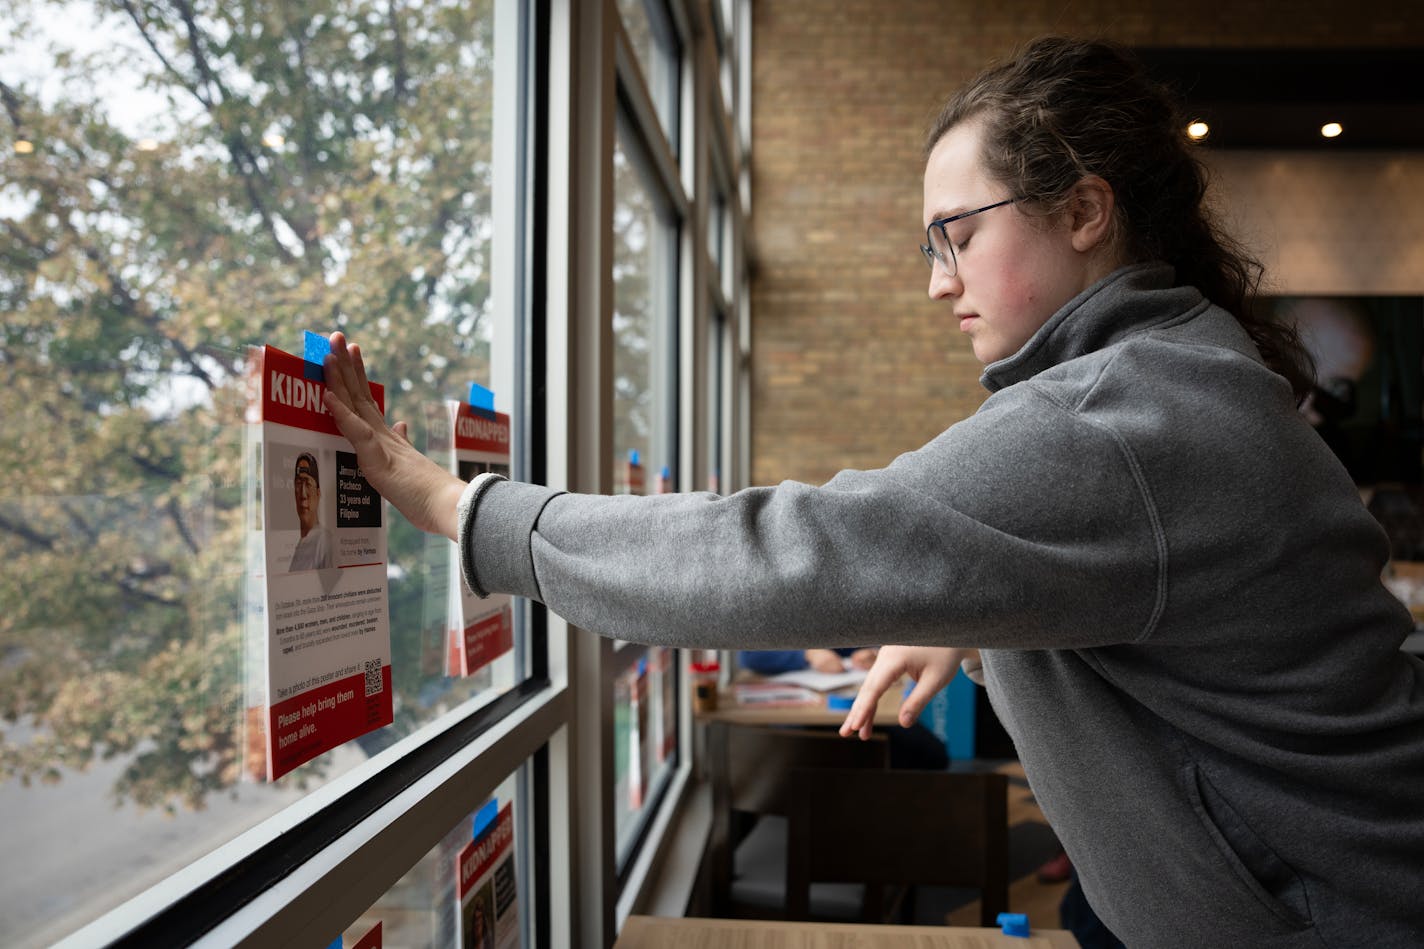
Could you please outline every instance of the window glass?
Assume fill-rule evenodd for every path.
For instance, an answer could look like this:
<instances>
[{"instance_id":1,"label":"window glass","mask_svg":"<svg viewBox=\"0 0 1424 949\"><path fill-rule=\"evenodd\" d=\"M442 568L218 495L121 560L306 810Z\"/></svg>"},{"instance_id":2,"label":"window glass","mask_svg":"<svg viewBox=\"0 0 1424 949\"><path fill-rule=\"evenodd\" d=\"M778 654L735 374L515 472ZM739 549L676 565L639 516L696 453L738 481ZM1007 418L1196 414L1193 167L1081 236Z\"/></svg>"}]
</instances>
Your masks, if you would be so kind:
<instances>
[{"instance_id":1,"label":"window glass","mask_svg":"<svg viewBox=\"0 0 1424 949\"><path fill-rule=\"evenodd\" d=\"M721 494L724 484L723 479L726 468L723 452L725 425L725 384L727 341L727 321L725 313L720 310L714 310L708 325L708 336L706 344L707 400L707 490Z\"/></svg>"},{"instance_id":2,"label":"window glass","mask_svg":"<svg viewBox=\"0 0 1424 949\"><path fill-rule=\"evenodd\" d=\"M530 830L528 796L519 791L528 784L527 766L504 781L490 798L480 803L382 897L342 933L342 949L367 949L367 945L394 947L433 947L471 946L480 949L533 944L530 935L530 888L528 880ZM369 943L372 932L378 930L380 942Z\"/></svg>"},{"instance_id":3,"label":"window glass","mask_svg":"<svg viewBox=\"0 0 1424 949\"><path fill-rule=\"evenodd\" d=\"M669 489L675 476L675 431L676 406L674 309L675 299L676 228L659 190L653 184L624 124L620 121L614 154L615 204L613 213L614 339L614 460L613 483L618 493L652 493Z\"/></svg>"},{"instance_id":4,"label":"window glass","mask_svg":"<svg viewBox=\"0 0 1424 949\"><path fill-rule=\"evenodd\" d=\"M727 226L727 204L725 195L719 186L713 191L708 210L708 223L707 246L710 253L714 271L718 276L717 284L722 287L722 293L727 293L726 278L730 268L728 266L727 241L729 236Z\"/></svg>"},{"instance_id":5,"label":"window glass","mask_svg":"<svg viewBox=\"0 0 1424 949\"><path fill-rule=\"evenodd\" d=\"M679 56L678 45L665 7L661 0L617 0L617 6L624 29L638 61L643 78L666 137L675 153L678 145L677 73Z\"/></svg>"},{"instance_id":6,"label":"window glass","mask_svg":"<svg viewBox=\"0 0 1424 949\"><path fill-rule=\"evenodd\" d=\"M0 803L8 825L0 900L0 944L48 944L439 717L489 701L517 681L522 643L469 677L446 675L449 542L429 539L387 509L394 723L335 749L270 784L243 781L244 363L254 343L301 353L303 330L345 329L362 346L374 380L385 383L388 417L408 420L417 447L429 447L428 407L489 382L494 339L491 316L493 24L489 0L451 0L378 8L357 0L279 6L249 0L177 6L17 0L0 8L0 74L5 75L6 137L0 156L0 368L0 453L7 461L0 497Z\"/></svg>"},{"instance_id":7,"label":"window glass","mask_svg":"<svg viewBox=\"0 0 1424 949\"><path fill-rule=\"evenodd\" d=\"M614 399L614 487L620 493L658 493L674 490L676 456L676 355L675 310L676 226L637 146L638 140L620 116L614 154ZM613 798L617 860L620 869L631 853L651 801L667 778L676 747L674 650L636 648L618 660L624 670L615 679L613 744L615 783Z\"/></svg>"},{"instance_id":8,"label":"window glass","mask_svg":"<svg viewBox=\"0 0 1424 949\"><path fill-rule=\"evenodd\" d=\"M614 701L614 762L615 782L613 802L617 864L621 870L630 855L651 805L669 779L676 762L677 728L676 651L660 647L651 647L616 679Z\"/></svg>"},{"instance_id":9,"label":"window glass","mask_svg":"<svg viewBox=\"0 0 1424 949\"><path fill-rule=\"evenodd\" d=\"M728 113L735 114L737 102L738 84L738 66L736 54L736 15L730 2L722 2L720 6L720 28L714 32L719 79L723 105Z\"/></svg>"}]
</instances>

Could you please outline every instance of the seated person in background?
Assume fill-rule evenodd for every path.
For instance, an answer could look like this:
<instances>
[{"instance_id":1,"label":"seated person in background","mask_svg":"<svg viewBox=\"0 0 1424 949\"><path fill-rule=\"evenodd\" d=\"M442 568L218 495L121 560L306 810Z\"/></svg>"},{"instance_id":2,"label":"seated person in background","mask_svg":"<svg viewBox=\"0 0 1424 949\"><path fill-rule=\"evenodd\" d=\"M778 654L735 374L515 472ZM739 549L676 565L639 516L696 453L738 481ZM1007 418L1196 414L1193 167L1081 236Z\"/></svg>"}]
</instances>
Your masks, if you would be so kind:
<instances>
[{"instance_id":1,"label":"seated person in background","mask_svg":"<svg viewBox=\"0 0 1424 949\"><path fill-rule=\"evenodd\" d=\"M855 648L790 650L742 650L738 652L738 666L764 676L809 669L821 672L834 673L844 671L846 658L850 659L851 667L867 669L876 661L877 649L868 647ZM907 727L893 726L886 730L891 767L896 769L943 770L949 764L946 746L930 729L917 722Z\"/></svg>"},{"instance_id":2,"label":"seated person in background","mask_svg":"<svg viewBox=\"0 0 1424 949\"><path fill-rule=\"evenodd\" d=\"M878 651L872 648L859 648L788 650L741 650L738 655L739 666L762 675L771 675L808 669L824 673L837 673L845 670L845 659L850 658L852 668L868 670L873 664Z\"/></svg>"}]
</instances>

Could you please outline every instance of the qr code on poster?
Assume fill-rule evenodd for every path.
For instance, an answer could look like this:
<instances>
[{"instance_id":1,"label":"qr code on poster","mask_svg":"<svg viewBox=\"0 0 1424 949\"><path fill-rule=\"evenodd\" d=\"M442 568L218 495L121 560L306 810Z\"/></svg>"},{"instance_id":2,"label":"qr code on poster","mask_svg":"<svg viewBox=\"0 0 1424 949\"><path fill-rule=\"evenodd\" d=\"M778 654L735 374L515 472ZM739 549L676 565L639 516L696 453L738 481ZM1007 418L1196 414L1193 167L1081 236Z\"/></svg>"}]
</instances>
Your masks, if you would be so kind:
<instances>
[{"instance_id":1,"label":"qr code on poster","mask_svg":"<svg viewBox=\"0 0 1424 949\"><path fill-rule=\"evenodd\" d=\"M381 693L383 689L382 662L379 658L364 661L365 685L364 693L367 697Z\"/></svg>"}]
</instances>

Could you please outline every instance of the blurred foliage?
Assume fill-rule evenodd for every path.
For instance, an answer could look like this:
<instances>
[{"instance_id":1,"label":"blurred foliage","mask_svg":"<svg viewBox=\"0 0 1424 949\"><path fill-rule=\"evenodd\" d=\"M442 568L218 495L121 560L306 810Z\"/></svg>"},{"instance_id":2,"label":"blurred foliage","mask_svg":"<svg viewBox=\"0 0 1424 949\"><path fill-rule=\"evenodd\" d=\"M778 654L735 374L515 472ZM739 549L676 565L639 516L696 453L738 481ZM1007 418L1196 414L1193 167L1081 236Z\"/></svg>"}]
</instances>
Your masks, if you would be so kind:
<instances>
[{"instance_id":1,"label":"blurred foliage","mask_svg":"<svg viewBox=\"0 0 1424 949\"><path fill-rule=\"evenodd\" d=\"M113 794L145 806L193 806L238 780L242 711L242 364L247 346L265 343L300 352L300 331L342 328L361 343L394 418L417 418L421 402L457 393L471 380L488 382L492 67L490 0L302 0L118 0L59 3L19 0L0 13L0 61L16 64L43 52L44 70L0 72L0 454L7 462L0 499L0 779L55 780L100 758L121 756L126 765ZM417 601L423 539L397 524L390 537L393 603ZM397 721L382 741L413 727L419 680L397 678ZM421 636L392 629L396 668L417 666ZM128 95L163 104L146 129L134 129ZM70 40L103 38L92 51Z\"/></svg>"},{"instance_id":2,"label":"blurred foliage","mask_svg":"<svg viewBox=\"0 0 1424 949\"><path fill-rule=\"evenodd\" d=\"M613 482L620 490L626 482L626 466L630 450L638 450L645 472L645 484L650 491L659 466L674 464L671 440L662 429L675 409L677 395L671 373L659 379L657 369L675 366L674 288L676 229L665 199L660 201L647 159L620 126L613 158L615 205L613 213L614 260L613 369Z\"/></svg>"}]
</instances>

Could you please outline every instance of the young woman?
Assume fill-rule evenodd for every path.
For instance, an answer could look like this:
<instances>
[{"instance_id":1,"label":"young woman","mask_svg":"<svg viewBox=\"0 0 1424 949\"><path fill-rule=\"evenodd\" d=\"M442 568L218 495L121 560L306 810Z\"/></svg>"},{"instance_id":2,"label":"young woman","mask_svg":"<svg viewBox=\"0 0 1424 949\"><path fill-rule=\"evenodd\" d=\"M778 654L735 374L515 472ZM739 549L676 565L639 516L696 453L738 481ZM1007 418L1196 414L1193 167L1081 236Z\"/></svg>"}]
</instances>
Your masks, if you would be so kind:
<instances>
[{"instance_id":1,"label":"young woman","mask_svg":"<svg viewBox=\"0 0 1424 949\"><path fill-rule=\"evenodd\" d=\"M930 136L923 191L930 287L969 337L991 394L978 413L879 471L845 471L820 488L789 482L729 496L583 497L484 474L465 486L411 449L368 400L359 350L334 333L327 368L328 404L372 484L418 526L456 539L471 588L533 597L581 627L645 643L722 648L785 648L887 642L843 732L868 732L868 708L901 673L918 680L904 712L909 721L965 660L974 663L1096 911L1129 946L1424 946L1424 664L1399 651L1411 617L1379 582L1388 546L1347 475L1295 408L1310 384L1309 365L1288 333L1252 321L1244 303L1258 270L1212 227L1203 207L1204 177L1170 100L1126 55L1106 45L1048 38L978 78L948 103Z\"/></svg>"}]
</instances>

